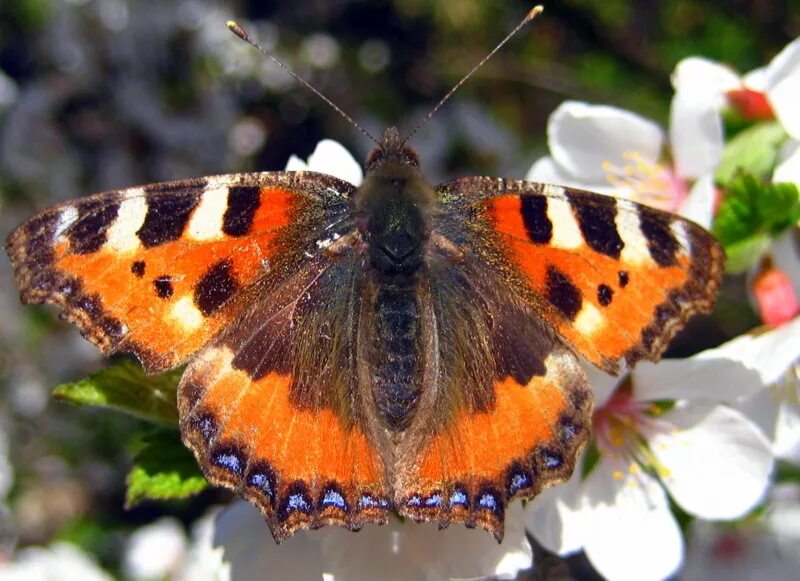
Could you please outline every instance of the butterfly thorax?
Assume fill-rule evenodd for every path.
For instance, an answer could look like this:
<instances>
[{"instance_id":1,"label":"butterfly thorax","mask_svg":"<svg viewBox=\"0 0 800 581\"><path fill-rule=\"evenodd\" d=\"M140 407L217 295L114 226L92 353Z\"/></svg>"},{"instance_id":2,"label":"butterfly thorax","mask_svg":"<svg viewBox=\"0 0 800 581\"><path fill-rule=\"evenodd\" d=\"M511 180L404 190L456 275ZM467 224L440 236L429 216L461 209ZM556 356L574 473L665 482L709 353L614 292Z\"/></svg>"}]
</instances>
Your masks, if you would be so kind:
<instances>
[{"instance_id":1,"label":"butterfly thorax","mask_svg":"<svg viewBox=\"0 0 800 581\"><path fill-rule=\"evenodd\" d=\"M386 131L382 145L369 156L364 182L356 194L354 201L370 274L364 307L369 339L366 349L375 407L386 428L395 432L407 428L418 405L421 388L421 359L420 290L425 269L425 255L430 236L430 218L435 208L436 198L434 191L420 174L416 155L402 144L395 130Z\"/></svg>"}]
</instances>

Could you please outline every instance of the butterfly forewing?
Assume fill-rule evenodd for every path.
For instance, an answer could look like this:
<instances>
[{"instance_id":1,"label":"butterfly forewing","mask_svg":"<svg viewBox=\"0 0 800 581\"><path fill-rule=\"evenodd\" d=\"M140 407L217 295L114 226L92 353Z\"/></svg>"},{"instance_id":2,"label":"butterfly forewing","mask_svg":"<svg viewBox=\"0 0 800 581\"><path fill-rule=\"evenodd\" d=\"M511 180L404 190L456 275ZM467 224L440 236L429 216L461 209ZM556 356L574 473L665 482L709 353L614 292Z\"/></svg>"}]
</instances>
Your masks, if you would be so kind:
<instances>
[{"instance_id":1,"label":"butterfly forewing","mask_svg":"<svg viewBox=\"0 0 800 581\"><path fill-rule=\"evenodd\" d=\"M464 178L440 185L438 191L453 207L473 216L472 226L486 234L514 268L514 275L507 280L513 284L524 282L523 294L544 320L581 355L608 372L616 372L621 361L632 364L641 359L657 360L677 331L695 314L711 312L724 269L724 252L710 234L692 222L675 215L623 199L558 186L492 178Z\"/></svg>"},{"instance_id":2,"label":"butterfly forewing","mask_svg":"<svg viewBox=\"0 0 800 581\"><path fill-rule=\"evenodd\" d=\"M185 360L234 319L253 284L279 284L282 269L305 254L321 251L313 242L338 232L325 226L346 224L347 199L354 187L327 175L305 181L300 173L273 172L222 176L168 182L100 194L46 210L13 232L6 244L25 303L51 303L62 307L64 315L107 354L121 350L136 354L148 371L169 370ZM308 243L297 244L300 234Z\"/></svg>"}]
</instances>

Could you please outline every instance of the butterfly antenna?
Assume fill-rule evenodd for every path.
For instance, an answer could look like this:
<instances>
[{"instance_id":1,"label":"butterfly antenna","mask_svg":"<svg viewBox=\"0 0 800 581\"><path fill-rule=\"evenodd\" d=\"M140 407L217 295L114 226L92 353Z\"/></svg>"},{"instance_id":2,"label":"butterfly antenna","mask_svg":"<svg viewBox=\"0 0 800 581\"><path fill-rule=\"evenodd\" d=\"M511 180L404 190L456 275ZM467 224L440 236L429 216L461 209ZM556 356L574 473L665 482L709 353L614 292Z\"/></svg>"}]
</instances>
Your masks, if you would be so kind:
<instances>
[{"instance_id":1,"label":"butterfly antenna","mask_svg":"<svg viewBox=\"0 0 800 581\"><path fill-rule=\"evenodd\" d=\"M538 5L531 9L521 22L489 53L462 78L439 102L403 140L403 143L407 142L412 137L429 122L432 117L466 81L514 36L544 10L544 6Z\"/></svg>"},{"instance_id":2,"label":"butterfly antenna","mask_svg":"<svg viewBox=\"0 0 800 581\"><path fill-rule=\"evenodd\" d=\"M291 68L280 60L272 53L254 41L243 27L234 21L228 21L226 24L231 31L242 40L246 42L273 61L296 80L307 88L324 101L342 117L380 148L380 142L366 130L359 125L347 114L328 98L307 81L294 72Z\"/></svg>"}]
</instances>

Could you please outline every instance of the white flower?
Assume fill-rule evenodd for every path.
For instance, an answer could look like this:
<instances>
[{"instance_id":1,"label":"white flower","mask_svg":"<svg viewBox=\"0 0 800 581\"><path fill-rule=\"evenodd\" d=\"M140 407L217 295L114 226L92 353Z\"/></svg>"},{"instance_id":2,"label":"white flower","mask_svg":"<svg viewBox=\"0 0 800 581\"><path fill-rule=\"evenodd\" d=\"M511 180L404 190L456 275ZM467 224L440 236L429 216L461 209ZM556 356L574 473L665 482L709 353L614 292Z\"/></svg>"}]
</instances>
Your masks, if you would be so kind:
<instances>
[{"instance_id":1,"label":"white flower","mask_svg":"<svg viewBox=\"0 0 800 581\"><path fill-rule=\"evenodd\" d=\"M309 157L307 163L293 154L288 161L286 171L311 171L325 173L346 181L356 186L360 185L363 179L363 170L347 149L337 142L329 139L324 139L318 143L314 151Z\"/></svg>"},{"instance_id":2,"label":"white flower","mask_svg":"<svg viewBox=\"0 0 800 581\"><path fill-rule=\"evenodd\" d=\"M164 517L155 522L137 529L129 538L124 559L123 567L127 577L137 580L162 579L170 575L176 570L183 558L186 550L186 537L181 523L174 518Z\"/></svg>"},{"instance_id":3,"label":"white flower","mask_svg":"<svg viewBox=\"0 0 800 581\"><path fill-rule=\"evenodd\" d=\"M586 475L577 470L566 486L553 488L530 503L526 517L529 530L547 549L564 555L582 548L595 568L608 579L662 579L675 573L682 563L684 550L682 535L671 511L667 495L686 512L705 520L726 520L740 518L758 505L767 489L773 465L770 443L755 423L729 404L760 392L792 363L795 346L787 344L787 336L766 335L742 338L684 360L665 360L660 364L642 363L619 383L597 372L589 373L597 401L595 416L595 447L597 458Z\"/></svg>"},{"instance_id":4,"label":"white flower","mask_svg":"<svg viewBox=\"0 0 800 581\"><path fill-rule=\"evenodd\" d=\"M671 147L675 165L664 161L666 142L664 131L655 123L631 112L614 107L567 101L558 107L549 118L547 134L551 156L540 159L529 170L525 179L560 184L623 197L671 211L679 211L705 226L711 221L714 192L712 174L721 156L722 127L711 127L689 140L677 128L695 121L694 112L689 106L673 110ZM687 158L693 160L692 164L681 162ZM690 151L691 155L680 155L684 151Z\"/></svg>"},{"instance_id":5,"label":"white flower","mask_svg":"<svg viewBox=\"0 0 800 581\"><path fill-rule=\"evenodd\" d=\"M704 139L710 126L722 128L721 111L731 105L746 117L760 119L775 116L792 139L785 145L772 181L792 181L800 184L800 160L797 152L800 135L800 39L796 39L782 50L766 67L755 70L741 77L726 66L701 57L691 57L679 62L673 75L673 83L676 92L673 102L673 116L677 107L690 106L694 112L695 122L683 124L680 130L687 140ZM687 156L687 162L691 164L691 158Z\"/></svg>"},{"instance_id":6,"label":"white flower","mask_svg":"<svg viewBox=\"0 0 800 581\"><path fill-rule=\"evenodd\" d=\"M686 564L681 576L684 581L726 581L738 579L796 580L800 567L800 489L795 485L776 486L772 494L767 512L760 518L746 521L734 527L721 527L712 523L696 522L689 528Z\"/></svg>"},{"instance_id":7,"label":"white flower","mask_svg":"<svg viewBox=\"0 0 800 581\"><path fill-rule=\"evenodd\" d=\"M204 524L189 555L187 566L178 579L218 580L241 579L323 579L327 581L387 578L410 580L421 580L460 578L514 578L519 571L532 566L532 550L524 534L522 507L518 502L508 509L504 542L500 544L482 530L471 530L456 524L442 531L434 524L399 523L396 519L385 526L367 525L362 531L355 533L334 527L312 532L301 531L279 546L275 543L258 511L249 503L237 501Z\"/></svg>"},{"instance_id":8,"label":"white flower","mask_svg":"<svg viewBox=\"0 0 800 581\"><path fill-rule=\"evenodd\" d=\"M31 547L20 550L15 556L14 560L6 563L0 562L0 578L4 581L60 581L78 579L82 581L111 581L112 577L104 571L89 557L74 545L64 542L58 542L46 547Z\"/></svg>"}]
</instances>

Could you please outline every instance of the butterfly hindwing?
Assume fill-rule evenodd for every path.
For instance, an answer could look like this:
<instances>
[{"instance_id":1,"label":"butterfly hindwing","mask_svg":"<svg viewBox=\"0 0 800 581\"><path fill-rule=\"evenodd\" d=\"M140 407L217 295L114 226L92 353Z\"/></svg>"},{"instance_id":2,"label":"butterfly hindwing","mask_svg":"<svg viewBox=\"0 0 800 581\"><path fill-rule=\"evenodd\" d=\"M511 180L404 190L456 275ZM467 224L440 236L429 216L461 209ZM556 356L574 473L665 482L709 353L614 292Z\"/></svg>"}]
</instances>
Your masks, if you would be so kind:
<instances>
[{"instance_id":1,"label":"butterfly hindwing","mask_svg":"<svg viewBox=\"0 0 800 581\"><path fill-rule=\"evenodd\" d=\"M77 324L83 333L107 354L121 350L136 354L148 371L166 370L182 363L232 320L252 283L272 275L278 254L286 264L285 246L292 246L292 257L299 252L318 251L313 238L343 213L354 186L331 177L305 173L270 172L221 176L162 183L100 194L45 210L11 234L6 244L25 303L52 303L64 309L63 317Z\"/></svg>"},{"instance_id":2,"label":"butterfly hindwing","mask_svg":"<svg viewBox=\"0 0 800 581\"><path fill-rule=\"evenodd\" d=\"M365 406L356 378L355 342L358 323L360 278L363 273L358 255L323 257L310 260L272 291L261 296L187 368L180 386L179 407L183 440L193 450L210 482L236 489L260 508L277 540L282 540L300 528L337 524L356 530L367 522L386 522L391 505L384 466L364 418Z\"/></svg>"},{"instance_id":3,"label":"butterfly hindwing","mask_svg":"<svg viewBox=\"0 0 800 581\"><path fill-rule=\"evenodd\" d=\"M479 237L451 215L439 222L437 232L454 243L432 248L428 258L428 287L420 295L430 302L431 317L423 322L435 336L424 352L429 377L422 398L428 399L420 408L399 446L397 457L401 459L394 476L395 502L400 513L416 520L435 520L444 526L458 522L483 527L502 539L505 506L516 497L532 498L542 489L569 478L579 448L587 440L591 421L592 400L586 380L573 354L559 338L502 278L504 268L501 257L485 252ZM453 250L474 251L470 256L452 255Z\"/></svg>"},{"instance_id":4,"label":"butterfly hindwing","mask_svg":"<svg viewBox=\"0 0 800 581\"><path fill-rule=\"evenodd\" d=\"M491 237L526 284L529 299L544 319L581 355L608 372L616 372L622 359L630 365L641 359L657 360L677 331L695 314L710 312L723 274L724 254L717 242L702 228L681 217L618 198L556 186L521 181L486 178L466 178L440 185L438 190L454 201L450 204L473 216L475 228Z\"/></svg>"}]
</instances>

